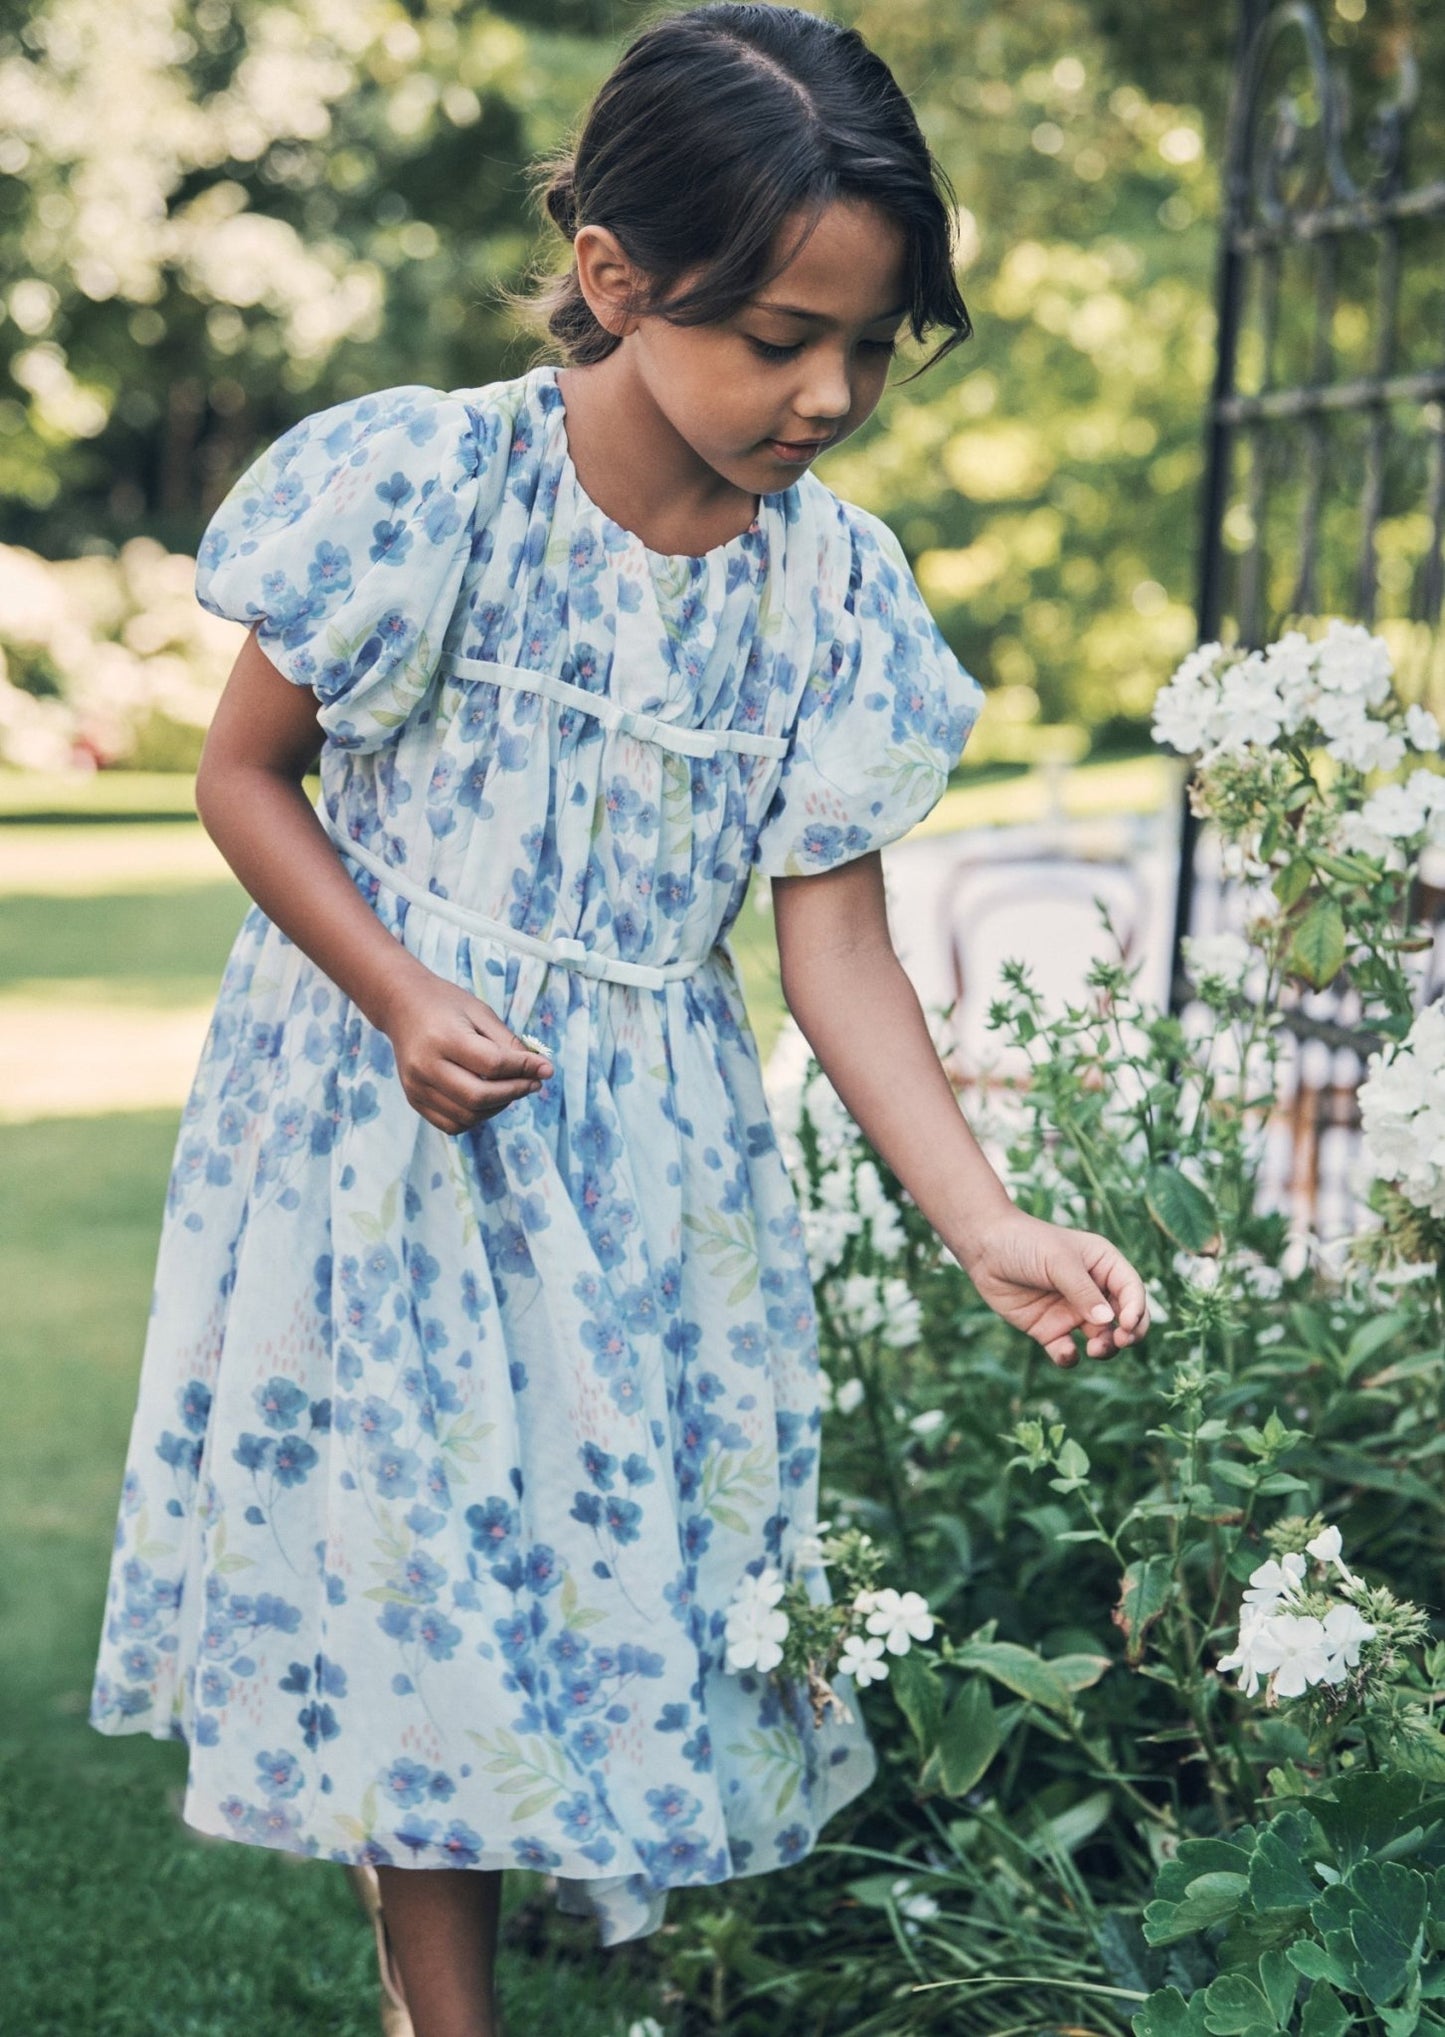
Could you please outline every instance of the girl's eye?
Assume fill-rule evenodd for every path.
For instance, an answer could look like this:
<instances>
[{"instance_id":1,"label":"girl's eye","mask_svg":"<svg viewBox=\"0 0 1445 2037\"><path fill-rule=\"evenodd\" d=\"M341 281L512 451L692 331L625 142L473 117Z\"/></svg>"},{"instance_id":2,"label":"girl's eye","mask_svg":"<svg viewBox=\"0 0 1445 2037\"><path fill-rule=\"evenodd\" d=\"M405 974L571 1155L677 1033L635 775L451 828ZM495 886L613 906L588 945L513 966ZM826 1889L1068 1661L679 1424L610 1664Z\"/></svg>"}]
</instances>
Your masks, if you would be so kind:
<instances>
[{"instance_id":1,"label":"girl's eye","mask_svg":"<svg viewBox=\"0 0 1445 2037\"><path fill-rule=\"evenodd\" d=\"M764 358L771 360L781 360L790 358L801 350L802 343L783 345L767 342L748 334L749 343ZM885 341L863 341L866 350L892 355L896 350L896 341L890 339Z\"/></svg>"}]
</instances>

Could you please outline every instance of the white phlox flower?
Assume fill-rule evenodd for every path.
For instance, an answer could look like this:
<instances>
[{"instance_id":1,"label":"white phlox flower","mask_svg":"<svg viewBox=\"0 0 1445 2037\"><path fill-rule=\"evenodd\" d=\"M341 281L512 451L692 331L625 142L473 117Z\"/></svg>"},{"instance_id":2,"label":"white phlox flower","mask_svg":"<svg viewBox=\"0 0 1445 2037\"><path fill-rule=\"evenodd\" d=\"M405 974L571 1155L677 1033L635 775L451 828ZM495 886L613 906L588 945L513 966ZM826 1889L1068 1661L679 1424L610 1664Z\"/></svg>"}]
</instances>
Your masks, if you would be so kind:
<instances>
[{"instance_id":1,"label":"white phlox flower","mask_svg":"<svg viewBox=\"0 0 1445 2037\"><path fill-rule=\"evenodd\" d=\"M861 1228L861 1220L856 1212L849 1209L809 1208L802 1213L803 1229L811 1276L818 1282L840 1262L848 1242Z\"/></svg>"},{"instance_id":2,"label":"white phlox flower","mask_svg":"<svg viewBox=\"0 0 1445 2037\"><path fill-rule=\"evenodd\" d=\"M1220 1674L1239 1672L1239 1691L1248 1698L1257 1693L1263 1672L1256 1655L1256 1644L1260 1641L1267 1614L1259 1607L1246 1606L1242 1609L1237 1646L1232 1653L1219 1659L1216 1666Z\"/></svg>"},{"instance_id":3,"label":"white phlox flower","mask_svg":"<svg viewBox=\"0 0 1445 2037\"><path fill-rule=\"evenodd\" d=\"M856 1376L840 1383L834 1391L834 1405L838 1411L846 1415L855 1411L865 1400L865 1389L862 1381Z\"/></svg>"},{"instance_id":4,"label":"white phlox flower","mask_svg":"<svg viewBox=\"0 0 1445 2037\"><path fill-rule=\"evenodd\" d=\"M846 1277L836 1288L836 1308L843 1327L853 1336L862 1338L883 1327L886 1311L879 1283L873 1276L865 1273L856 1273Z\"/></svg>"},{"instance_id":5,"label":"white phlox flower","mask_svg":"<svg viewBox=\"0 0 1445 2037\"><path fill-rule=\"evenodd\" d=\"M1186 937L1183 943L1185 965L1196 983L1211 980L1219 981L1231 988L1240 987L1252 959L1252 950L1249 942L1236 932L1225 930L1209 935Z\"/></svg>"},{"instance_id":6,"label":"white phlox flower","mask_svg":"<svg viewBox=\"0 0 1445 2037\"><path fill-rule=\"evenodd\" d=\"M1207 1292L1216 1285L1220 1276L1220 1264L1217 1258L1207 1255L1196 1255L1178 1249L1173 1255L1171 1263L1175 1272L1193 1288Z\"/></svg>"},{"instance_id":7,"label":"white phlox flower","mask_svg":"<svg viewBox=\"0 0 1445 2037\"><path fill-rule=\"evenodd\" d=\"M1380 705L1389 695L1393 664L1387 643L1359 623L1345 623L1336 617L1328 623L1324 635L1315 647L1315 664L1319 685L1323 692L1356 696L1370 706Z\"/></svg>"},{"instance_id":8,"label":"white phlox flower","mask_svg":"<svg viewBox=\"0 0 1445 2037\"><path fill-rule=\"evenodd\" d=\"M1313 1615L1271 1614L1260 1621L1251 1641L1252 1661L1257 1670L1270 1676L1275 1697L1299 1697L1311 1685L1328 1679L1334 1652L1327 1644L1324 1623Z\"/></svg>"},{"instance_id":9,"label":"white phlox flower","mask_svg":"<svg viewBox=\"0 0 1445 2037\"><path fill-rule=\"evenodd\" d=\"M1445 1216L1445 1014L1437 1001L1418 1013L1405 1040L1396 1046L1387 1061L1382 1050L1369 1056L1366 1077L1357 1091L1361 1117L1363 1155L1377 1177L1398 1183L1406 1199L1438 1216Z\"/></svg>"},{"instance_id":10,"label":"white phlox flower","mask_svg":"<svg viewBox=\"0 0 1445 2037\"><path fill-rule=\"evenodd\" d=\"M886 1198L877 1210L868 1215L868 1227L874 1251L885 1261L896 1259L905 1247L906 1237L898 1211Z\"/></svg>"},{"instance_id":11,"label":"white phlox flower","mask_svg":"<svg viewBox=\"0 0 1445 2037\"><path fill-rule=\"evenodd\" d=\"M1214 681L1215 668L1225 654L1222 645L1216 642L1198 647L1184 659L1169 682L1156 695L1152 718L1154 739L1186 755L1207 749L1219 733L1218 689Z\"/></svg>"},{"instance_id":12,"label":"white phlox flower","mask_svg":"<svg viewBox=\"0 0 1445 2037\"><path fill-rule=\"evenodd\" d=\"M868 1634L882 1636L888 1652L898 1655L907 1653L913 1640L926 1641L932 1636L935 1622L922 1595L913 1591L901 1593L890 1587L873 1594L873 1604L867 1615L866 1624Z\"/></svg>"},{"instance_id":13,"label":"white phlox flower","mask_svg":"<svg viewBox=\"0 0 1445 2037\"><path fill-rule=\"evenodd\" d=\"M1216 742L1216 750L1226 752L1272 746L1282 732L1285 711L1272 674L1263 658L1253 653L1225 674L1220 690L1220 710L1225 725Z\"/></svg>"},{"instance_id":14,"label":"white phlox flower","mask_svg":"<svg viewBox=\"0 0 1445 2037\"><path fill-rule=\"evenodd\" d=\"M1301 1589L1307 1566L1304 1556L1290 1551L1279 1561L1269 1560L1251 1573L1248 1586L1243 1595L1245 1605L1258 1608L1261 1613L1271 1613L1284 1598L1296 1596Z\"/></svg>"},{"instance_id":15,"label":"white phlox flower","mask_svg":"<svg viewBox=\"0 0 1445 2037\"><path fill-rule=\"evenodd\" d=\"M1370 795L1359 811L1360 823L1374 833L1392 840L1408 840L1425 832L1430 814L1413 782L1416 778L1433 777L1431 773L1418 771L1404 784L1395 783L1383 786Z\"/></svg>"},{"instance_id":16,"label":"white phlox flower","mask_svg":"<svg viewBox=\"0 0 1445 2037\"><path fill-rule=\"evenodd\" d=\"M1436 716L1429 710L1418 704L1411 704L1405 711L1406 732L1412 746L1422 752L1438 752L1441 744L1441 730Z\"/></svg>"},{"instance_id":17,"label":"white phlox flower","mask_svg":"<svg viewBox=\"0 0 1445 2037\"><path fill-rule=\"evenodd\" d=\"M884 1643L875 1637L850 1633L844 1641L837 1665L838 1672L854 1679L861 1688L888 1675L888 1664L883 1659Z\"/></svg>"},{"instance_id":18,"label":"white phlox flower","mask_svg":"<svg viewBox=\"0 0 1445 2037\"><path fill-rule=\"evenodd\" d=\"M883 1313L881 1332L885 1343L895 1349L905 1349L918 1342L922 1333L922 1306L902 1277L891 1277L882 1283L881 1298Z\"/></svg>"},{"instance_id":19,"label":"white phlox flower","mask_svg":"<svg viewBox=\"0 0 1445 2037\"><path fill-rule=\"evenodd\" d=\"M1349 810L1335 817L1329 829L1327 845L1332 852L1358 854L1385 862L1388 868L1401 869L1405 866L1404 854L1392 839L1382 834L1367 822L1362 810Z\"/></svg>"},{"instance_id":20,"label":"white phlox flower","mask_svg":"<svg viewBox=\"0 0 1445 2037\"><path fill-rule=\"evenodd\" d=\"M726 1659L729 1670L755 1669L764 1674L777 1666L782 1659L782 1644L789 1630L789 1618L777 1607L786 1585L780 1572L769 1564L760 1574L744 1576L726 1614Z\"/></svg>"},{"instance_id":21,"label":"white phlox flower","mask_svg":"<svg viewBox=\"0 0 1445 2037\"><path fill-rule=\"evenodd\" d=\"M1340 1604L1331 1608L1323 1620L1326 1650L1330 1659L1330 1668L1325 1680L1333 1683L1342 1681L1347 1670L1358 1666L1362 1644L1374 1638L1377 1630L1373 1624L1365 1620L1354 1606Z\"/></svg>"},{"instance_id":22,"label":"white phlox flower","mask_svg":"<svg viewBox=\"0 0 1445 2037\"><path fill-rule=\"evenodd\" d=\"M1315 1537L1306 1543L1306 1552L1324 1565L1333 1565L1345 1583L1353 1585L1358 1581L1343 1561L1341 1532L1337 1526L1331 1525L1326 1527Z\"/></svg>"},{"instance_id":23,"label":"white phlox flower","mask_svg":"<svg viewBox=\"0 0 1445 2037\"><path fill-rule=\"evenodd\" d=\"M1283 1288L1284 1276L1280 1268L1260 1262L1246 1261L1237 1265L1236 1271L1240 1285L1248 1293L1260 1299L1272 1299L1278 1297Z\"/></svg>"},{"instance_id":24,"label":"white phlox flower","mask_svg":"<svg viewBox=\"0 0 1445 2037\"><path fill-rule=\"evenodd\" d=\"M933 1921L939 1914L939 1904L934 1897L924 1891L914 1891L912 1882L906 1877L900 1877L892 1884L890 1892L901 1915L917 1922Z\"/></svg>"},{"instance_id":25,"label":"white phlox flower","mask_svg":"<svg viewBox=\"0 0 1445 2037\"><path fill-rule=\"evenodd\" d=\"M923 1411L910 1419L908 1426L913 1433L925 1439L945 1424L947 1417L943 1410L935 1408Z\"/></svg>"},{"instance_id":26,"label":"white phlox flower","mask_svg":"<svg viewBox=\"0 0 1445 2037\"><path fill-rule=\"evenodd\" d=\"M793 1555L795 1565L799 1567L822 1567L824 1562L823 1553L823 1539L831 1529L831 1522L819 1522L814 1529L799 1532L795 1538Z\"/></svg>"}]
</instances>

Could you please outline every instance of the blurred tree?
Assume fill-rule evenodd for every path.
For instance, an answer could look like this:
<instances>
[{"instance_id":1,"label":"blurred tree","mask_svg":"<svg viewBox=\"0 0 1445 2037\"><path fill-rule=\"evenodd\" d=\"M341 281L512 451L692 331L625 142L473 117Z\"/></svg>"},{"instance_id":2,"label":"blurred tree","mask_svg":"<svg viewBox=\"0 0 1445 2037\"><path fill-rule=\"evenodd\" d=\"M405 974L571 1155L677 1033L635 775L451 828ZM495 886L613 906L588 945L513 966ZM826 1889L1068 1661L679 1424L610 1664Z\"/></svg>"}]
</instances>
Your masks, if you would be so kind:
<instances>
[{"instance_id":1,"label":"blurred tree","mask_svg":"<svg viewBox=\"0 0 1445 2037\"><path fill-rule=\"evenodd\" d=\"M653 11L643 0L285 0L0 1L0 452L5 535L54 557L112 546L141 531L185 550L246 458L299 414L396 381L460 388L521 371L534 352L497 307L494 285L515 282L541 241L526 199L525 162L559 142L629 34ZM1233 11L1126 7L1121 0L839 0L828 11L860 29L895 67L958 191L965 292L978 329L972 342L903 393L819 469L824 479L895 522L956 650L1000 695L991 721L1140 716L1190 637L1202 405L1212 364L1214 221ZM1362 34L1367 0L1324 0L1337 41Z\"/></svg>"}]
</instances>

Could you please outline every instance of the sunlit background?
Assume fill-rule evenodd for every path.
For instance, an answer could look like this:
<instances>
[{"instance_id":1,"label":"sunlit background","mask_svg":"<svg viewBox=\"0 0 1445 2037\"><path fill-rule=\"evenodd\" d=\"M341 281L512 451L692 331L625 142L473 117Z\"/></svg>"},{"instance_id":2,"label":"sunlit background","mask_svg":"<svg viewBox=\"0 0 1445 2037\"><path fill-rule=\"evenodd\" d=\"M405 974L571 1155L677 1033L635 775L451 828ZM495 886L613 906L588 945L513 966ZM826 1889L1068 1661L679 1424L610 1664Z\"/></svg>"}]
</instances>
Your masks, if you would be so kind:
<instances>
[{"instance_id":1,"label":"sunlit background","mask_svg":"<svg viewBox=\"0 0 1445 2037\"><path fill-rule=\"evenodd\" d=\"M0 1752L30 1765L4 1874L35 1894L33 1955L4 2003L26 2031L369 2028L366 1952L334 1900L281 1858L213 1858L173 1818L179 1751L136 1739L95 1748L82 1727L102 1583L174 1131L245 896L194 818L191 773L241 633L194 603L194 548L209 514L255 451L306 412L393 383L460 388L519 373L540 356L500 307L498 291L564 251L528 207L526 163L560 144L646 10L619 0L545 0L491 8L432 0L54 0L0 7L0 1271L11 1458L0 1486L0 1654L8 1673ZM980 1056L989 972L1029 937L1051 993L1077 982L1090 951L1056 868L1066 844L1076 892L1108 890L1150 986L1164 994L1180 773L1148 736L1153 695L1194 642L1204 407L1214 366L1216 233L1234 9L1116 0L844 0L821 11L856 26L893 66L957 192L960 276L977 335L915 384L905 353L876 416L817 472L897 529L940 625L989 698L940 808L887 862L896 935L930 1003L969 996L963 1056ZM618 1963L604 1988L560 1961L532 2010L607 2034L643 1995ZM765 886L735 939L764 1049L783 1026ZM1428 10L1336 0L1320 13L1342 61L1410 16L1430 55ZM1367 312L1343 292L1332 337L1343 359L1370 346ZM1381 574L1408 577L1415 524L1381 523ZM204 1971L187 1954L220 1889L231 1900ZM248 1975L288 1942L285 2008ZM1438 95L1417 136L1440 159ZM1249 542L1237 504L1223 523L1227 546ZM164 2019L147 1976L167 1972Z\"/></svg>"}]
</instances>

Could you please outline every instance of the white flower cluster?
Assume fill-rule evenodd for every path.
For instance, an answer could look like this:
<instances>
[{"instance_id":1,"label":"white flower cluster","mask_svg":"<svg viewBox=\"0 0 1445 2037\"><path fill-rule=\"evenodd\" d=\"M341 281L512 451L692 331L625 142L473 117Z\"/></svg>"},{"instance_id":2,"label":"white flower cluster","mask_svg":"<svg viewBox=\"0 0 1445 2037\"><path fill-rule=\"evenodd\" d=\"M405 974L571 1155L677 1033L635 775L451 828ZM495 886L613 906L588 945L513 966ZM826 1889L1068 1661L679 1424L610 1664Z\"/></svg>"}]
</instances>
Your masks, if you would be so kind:
<instances>
[{"instance_id":1,"label":"white flower cluster","mask_svg":"<svg viewBox=\"0 0 1445 2037\"><path fill-rule=\"evenodd\" d=\"M1244 1596L1237 1647L1216 1665L1220 1673L1237 1672L1242 1693L1252 1697L1266 1678L1271 1699L1299 1697L1312 1685L1341 1683L1359 1661L1363 1644L1374 1638L1376 1630L1346 1598L1335 1603L1322 1618L1299 1607L1307 1567L1304 1555L1292 1552L1262 1565L1252 1573ZM1355 1590L1360 1582L1343 1563L1340 1530L1331 1525L1306 1544L1307 1553L1337 1572L1341 1588Z\"/></svg>"},{"instance_id":2,"label":"white flower cluster","mask_svg":"<svg viewBox=\"0 0 1445 2037\"><path fill-rule=\"evenodd\" d=\"M53 771L84 770L126 759L140 730L154 712L200 729L207 725L245 632L240 625L212 616L193 599L194 560L141 536L126 543L114 559L96 555L51 563L24 549L0 545L0 761L18 768ZM15 670L37 660L61 691L40 698L12 681L12 660Z\"/></svg>"},{"instance_id":3,"label":"white flower cluster","mask_svg":"<svg viewBox=\"0 0 1445 2037\"><path fill-rule=\"evenodd\" d=\"M1224 930L1208 935L1186 936L1182 943L1185 966L1197 986L1215 985L1229 992L1240 990L1255 955L1250 942L1237 932Z\"/></svg>"},{"instance_id":4,"label":"white flower cluster","mask_svg":"<svg viewBox=\"0 0 1445 2037\"><path fill-rule=\"evenodd\" d=\"M1383 1052L1370 1054L1365 1078L1358 1090L1364 1155L1375 1176L1397 1183L1408 1201L1438 1217L1445 1217L1445 1011L1438 1002L1427 1005L1416 1017L1405 1040L1397 1044L1387 1060Z\"/></svg>"},{"instance_id":5,"label":"white flower cluster","mask_svg":"<svg viewBox=\"0 0 1445 2037\"><path fill-rule=\"evenodd\" d=\"M1361 772L1394 771L1405 758L1407 743L1422 751L1439 751L1441 733L1433 715L1418 707L1408 711L1403 729L1371 711L1392 703L1392 660L1386 642L1363 627L1333 619L1317 642L1294 630L1262 649L1243 652L1210 642L1188 655L1156 698L1153 713L1154 738L1185 755L1199 755L1202 766L1225 755L1242 756L1271 750L1281 737L1319 738L1335 761Z\"/></svg>"},{"instance_id":6,"label":"white flower cluster","mask_svg":"<svg viewBox=\"0 0 1445 2037\"><path fill-rule=\"evenodd\" d=\"M726 1615L726 1664L730 1670L755 1669L765 1674L782 1662L783 1646L790 1624L787 1614L778 1607L785 1590L784 1576L773 1565L765 1565L760 1574L747 1573L733 1596Z\"/></svg>"},{"instance_id":7,"label":"white flower cluster","mask_svg":"<svg viewBox=\"0 0 1445 2037\"><path fill-rule=\"evenodd\" d=\"M837 1670L863 1686L887 1676L886 1652L895 1656L907 1653L913 1642L929 1640L935 1623L924 1599L918 1592L886 1588L858 1591L852 1600L850 1626L843 1636ZM780 1603L788 1586L777 1567L766 1564L760 1573L744 1575L726 1614L726 1666L733 1671L752 1669L766 1674L781 1665L791 1621ZM800 1540L796 1561L813 1566L821 1563L820 1546L815 1536Z\"/></svg>"},{"instance_id":8,"label":"white flower cluster","mask_svg":"<svg viewBox=\"0 0 1445 2037\"><path fill-rule=\"evenodd\" d=\"M841 1331L856 1339L878 1335L888 1346L904 1350L919 1341L922 1311L905 1278L886 1269L902 1255L906 1241L902 1223L854 1121L817 1063L808 1061L801 1077L770 1074L769 1091L784 1157L797 1185L811 1274ZM833 1404L846 1412L863 1400L861 1385L851 1380L839 1388ZM806 1051L801 1041L784 1040L774 1058L780 1065ZM816 1153L817 1178L811 1178L806 1159L805 1128ZM857 1268L860 1256L869 1270ZM842 1270L850 1258L854 1270Z\"/></svg>"},{"instance_id":9,"label":"white flower cluster","mask_svg":"<svg viewBox=\"0 0 1445 2037\"><path fill-rule=\"evenodd\" d=\"M927 1641L933 1633L934 1620L921 1593L886 1588L874 1591L859 1591L853 1602L853 1611L863 1617L863 1631L850 1633L845 1639L838 1666L841 1673L851 1676L861 1686L884 1679L889 1668L882 1658L885 1651L898 1657L908 1652L913 1641Z\"/></svg>"}]
</instances>

